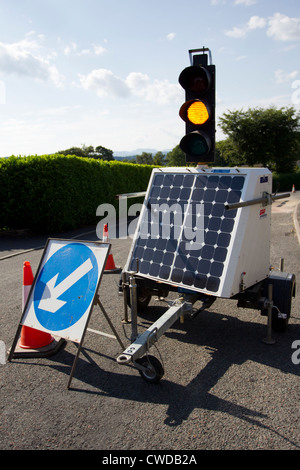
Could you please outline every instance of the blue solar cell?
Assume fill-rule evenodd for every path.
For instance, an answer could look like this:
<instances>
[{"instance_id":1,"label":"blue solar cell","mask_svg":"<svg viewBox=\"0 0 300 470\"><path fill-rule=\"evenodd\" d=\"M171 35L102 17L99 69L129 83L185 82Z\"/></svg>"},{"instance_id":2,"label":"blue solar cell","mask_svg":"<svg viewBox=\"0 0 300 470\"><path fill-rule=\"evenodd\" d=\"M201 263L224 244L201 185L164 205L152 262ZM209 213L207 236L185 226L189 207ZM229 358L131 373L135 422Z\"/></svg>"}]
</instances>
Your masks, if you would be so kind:
<instances>
[{"instance_id":1,"label":"blue solar cell","mask_svg":"<svg viewBox=\"0 0 300 470\"><path fill-rule=\"evenodd\" d=\"M238 176L233 176L231 182L231 189L240 190L243 188L244 182L244 177Z\"/></svg>"},{"instance_id":2,"label":"blue solar cell","mask_svg":"<svg viewBox=\"0 0 300 470\"><path fill-rule=\"evenodd\" d=\"M241 191L231 190L233 191L229 192L227 200L228 204L236 203L240 201L241 193Z\"/></svg>"},{"instance_id":3,"label":"blue solar cell","mask_svg":"<svg viewBox=\"0 0 300 470\"><path fill-rule=\"evenodd\" d=\"M206 288L207 290L213 292L217 292L220 283L220 279L216 277L211 276L207 279Z\"/></svg>"}]
</instances>

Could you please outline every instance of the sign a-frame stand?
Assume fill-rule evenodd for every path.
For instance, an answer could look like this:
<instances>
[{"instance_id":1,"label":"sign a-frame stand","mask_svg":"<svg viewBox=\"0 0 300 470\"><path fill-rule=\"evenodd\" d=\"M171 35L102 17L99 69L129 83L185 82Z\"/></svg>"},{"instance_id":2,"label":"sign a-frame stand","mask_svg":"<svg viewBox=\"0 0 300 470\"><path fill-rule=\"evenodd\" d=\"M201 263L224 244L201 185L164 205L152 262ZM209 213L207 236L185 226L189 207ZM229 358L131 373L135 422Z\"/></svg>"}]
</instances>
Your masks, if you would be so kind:
<instances>
[{"instance_id":1,"label":"sign a-frame stand","mask_svg":"<svg viewBox=\"0 0 300 470\"><path fill-rule=\"evenodd\" d=\"M114 335L95 330L89 330L95 333L117 339L120 345L124 350L124 346L99 298L98 291L111 246L110 243L70 240L49 238L47 242L35 277L26 301L20 322L8 357L8 361L17 356L15 351L22 327L25 326L49 333L59 337L63 340L69 340L78 344L78 348L71 371L67 387L70 388L71 382L77 363L94 306L98 305L109 325Z\"/></svg>"}]
</instances>

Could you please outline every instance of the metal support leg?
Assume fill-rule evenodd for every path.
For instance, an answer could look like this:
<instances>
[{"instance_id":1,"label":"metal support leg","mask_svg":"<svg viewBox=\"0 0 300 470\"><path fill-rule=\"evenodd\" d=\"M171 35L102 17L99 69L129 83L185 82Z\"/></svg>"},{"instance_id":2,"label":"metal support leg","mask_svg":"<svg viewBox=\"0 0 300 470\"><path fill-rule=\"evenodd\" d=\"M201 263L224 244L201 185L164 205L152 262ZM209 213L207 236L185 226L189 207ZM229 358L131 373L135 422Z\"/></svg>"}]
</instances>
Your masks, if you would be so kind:
<instances>
[{"instance_id":1,"label":"metal support leg","mask_svg":"<svg viewBox=\"0 0 300 470\"><path fill-rule=\"evenodd\" d=\"M97 293L94 299L94 305L98 305L109 325L114 335L109 335L101 331L93 330L87 327L88 323L87 321L87 323L80 342L78 346L77 352L71 371L67 387L69 389L71 385L71 383L75 370L78 360L80 352L81 351L85 335L87 330L96 333L100 335L109 337L117 340L122 349L124 349L124 345L119 336L110 319L101 302L98 294Z\"/></svg>"},{"instance_id":2,"label":"metal support leg","mask_svg":"<svg viewBox=\"0 0 300 470\"><path fill-rule=\"evenodd\" d=\"M138 335L137 328L137 286L135 278L133 275L131 275L129 281L130 294L131 310L131 320L132 326L131 341L134 342Z\"/></svg>"},{"instance_id":3,"label":"metal support leg","mask_svg":"<svg viewBox=\"0 0 300 470\"><path fill-rule=\"evenodd\" d=\"M273 302L272 298L273 294L273 285L270 283L268 286L268 316L267 333L267 337L262 340L266 344L273 344L276 342L275 341L272 337L272 318Z\"/></svg>"},{"instance_id":4,"label":"metal support leg","mask_svg":"<svg viewBox=\"0 0 300 470\"><path fill-rule=\"evenodd\" d=\"M122 323L129 323L128 316L128 311L127 296L126 281L127 281L125 272L123 272L122 275L122 285L123 293L124 311L124 318L122 321Z\"/></svg>"},{"instance_id":5,"label":"metal support leg","mask_svg":"<svg viewBox=\"0 0 300 470\"><path fill-rule=\"evenodd\" d=\"M120 337L117 332L112 323L103 306L98 296L97 303L99 306L109 325L114 334L114 335L118 342L121 347L124 348L124 346L120 338Z\"/></svg>"},{"instance_id":6,"label":"metal support leg","mask_svg":"<svg viewBox=\"0 0 300 470\"><path fill-rule=\"evenodd\" d=\"M280 271L283 272L284 270L284 260L285 259L281 258L280 263Z\"/></svg>"}]
</instances>

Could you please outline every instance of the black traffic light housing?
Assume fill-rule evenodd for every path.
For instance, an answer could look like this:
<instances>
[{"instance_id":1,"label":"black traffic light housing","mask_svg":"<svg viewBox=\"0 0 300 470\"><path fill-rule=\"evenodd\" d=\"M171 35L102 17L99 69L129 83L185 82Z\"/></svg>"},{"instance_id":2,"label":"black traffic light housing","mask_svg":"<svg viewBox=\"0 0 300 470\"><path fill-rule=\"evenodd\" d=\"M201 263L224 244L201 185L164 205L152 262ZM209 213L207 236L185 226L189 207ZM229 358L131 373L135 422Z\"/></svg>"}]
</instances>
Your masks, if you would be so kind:
<instances>
[{"instance_id":1,"label":"black traffic light housing","mask_svg":"<svg viewBox=\"0 0 300 470\"><path fill-rule=\"evenodd\" d=\"M185 102L182 106L179 113L181 118L186 122L186 135L181 139L180 148L186 153L186 163L213 163L215 159L215 85L216 81L215 72L215 65L208 64L208 56L211 60L210 50L206 48L189 51L192 65L184 69L179 76L179 83L185 90ZM201 54L191 55L196 52L201 52Z\"/></svg>"}]
</instances>

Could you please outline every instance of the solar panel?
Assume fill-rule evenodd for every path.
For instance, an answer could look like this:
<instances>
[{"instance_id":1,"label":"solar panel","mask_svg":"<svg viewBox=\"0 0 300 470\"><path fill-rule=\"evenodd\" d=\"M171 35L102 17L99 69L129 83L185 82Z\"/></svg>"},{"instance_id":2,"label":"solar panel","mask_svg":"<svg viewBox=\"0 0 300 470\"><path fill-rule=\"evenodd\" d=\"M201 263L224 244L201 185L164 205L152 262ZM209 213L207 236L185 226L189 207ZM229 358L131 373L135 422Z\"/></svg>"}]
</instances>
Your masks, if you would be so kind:
<instances>
[{"instance_id":1,"label":"solar panel","mask_svg":"<svg viewBox=\"0 0 300 470\"><path fill-rule=\"evenodd\" d=\"M138 275L176 286L184 287L190 290L205 292L215 295L221 295L224 278L226 274L237 229L239 214L238 209L226 210L224 205L242 201L246 185L247 174L225 173L212 171L204 173L189 171L183 168L182 172L159 171L154 170L145 199L128 263L128 271L135 271L137 267L137 258L139 269Z\"/></svg>"},{"instance_id":2,"label":"solar panel","mask_svg":"<svg viewBox=\"0 0 300 470\"><path fill-rule=\"evenodd\" d=\"M240 169L212 169L203 171L195 168L166 168L153 170L125 270L136 272L138 265L138 276L186 289L210 294L221 297L231 297L240 292L241 286L248 287L265 278L269 273L270 231L270 206L263 208L259 204L242 209L225 210L226 205L261 197L264 192L271 193L272 180L270 171L264 168Z\"/></svg>"}]
</instances>

